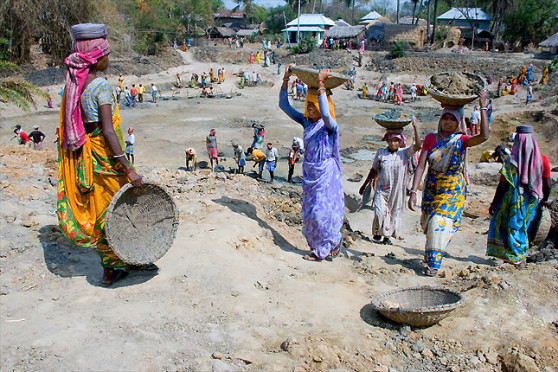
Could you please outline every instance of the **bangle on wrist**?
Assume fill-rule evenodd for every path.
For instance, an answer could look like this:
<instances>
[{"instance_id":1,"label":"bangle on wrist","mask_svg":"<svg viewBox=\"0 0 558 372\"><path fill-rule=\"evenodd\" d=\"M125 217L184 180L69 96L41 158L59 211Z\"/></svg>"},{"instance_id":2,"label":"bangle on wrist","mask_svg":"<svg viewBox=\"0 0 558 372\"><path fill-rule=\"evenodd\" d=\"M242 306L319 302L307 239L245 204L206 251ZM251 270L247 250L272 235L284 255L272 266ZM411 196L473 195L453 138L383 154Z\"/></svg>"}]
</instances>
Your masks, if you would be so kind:
<instances>
[{"instance_id":1,"label":"bangle on wrist","mask_svg":"<svg viewBox=\"0 0 558 372\"><path fill-rule=\"evenodd\" d=\"M416 190L411 189L410 191L409 189L409 193L412 194L416 194Z\"/></svg>"},{"instance_id":2,"label":"bangle on wrist","mask_svg":"<svg viewBox=\"0 0 558 372\"><path fill-rule=\"evenodd\" d=\"M480 110L488 110L488 107L481 107Z\"/></svg>"},{"instance_id":3,"label":"bangle on wrist","mask_svg":"<svg viewBox=\"0 0 558 372\"><path fill-rule=\"evenodd\" d=\"M116 155L112 157L115 159L125 157L125 154L119 154L121 155Z\"/></svg>"},{"instance_id":4,"label":"bangle on wrist","mask_svg":"<svg viewBox=\"0 0 558 372\"><path fill-rule=\"evenodd\" d=\"M289 81L289 78L283 78L283 81Z\"/></svg>"},{"instance_id":5,"label":"bangle on wrist","mask_svg":"<svg viewBox=\"0 0 558 372\"><path fill-rule=\"evenodd\" d=\"M126 170L125 176L127 176L133 171L133 167L129 167L131 168L127 171Z\"/></svg>"}]
</instances>

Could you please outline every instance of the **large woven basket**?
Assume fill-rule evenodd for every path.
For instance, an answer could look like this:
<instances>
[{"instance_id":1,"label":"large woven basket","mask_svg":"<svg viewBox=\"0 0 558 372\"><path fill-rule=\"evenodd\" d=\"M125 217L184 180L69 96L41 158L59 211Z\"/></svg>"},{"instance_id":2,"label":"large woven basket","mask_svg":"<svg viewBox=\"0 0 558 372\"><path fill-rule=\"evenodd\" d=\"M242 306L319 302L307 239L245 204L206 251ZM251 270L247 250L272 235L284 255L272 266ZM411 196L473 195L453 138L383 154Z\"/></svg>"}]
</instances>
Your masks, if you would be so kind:
<instances>
[{"instance_id":1,"label":"large woven basket","mask_svg":"<svg viewBox=\"0 0 558 372\"><path fill-rule=\"evenodd\" d=\"M293 73L306 84L311 88L317 89L319 87L318 76L319 71L314 69L295 66L289 67ZM330 73L328 77L324 82L324 84L326 89L332 89L337 87L343 84L351 78L347 75L343 75L335 73Z\"/></svg>"},{"instance_id":2,"label":"large woven basket","mask_svg":"<svg viewBox=\"0 0 558 372\"><path fill-rule=\"evenodd\" d=\"M113 197L107 209L105 226L108 243L117 256L126 263L138 265L153 263L164 255L172 245L176 234L179 220L177 208L170 194L161 186L154 183L145 183L141 188L135 188L129 183L121 188Z\"/></svg>"},{"instance_id":3,"label":"large woven basket","mask_svg":"<svg viewBox=\"0 0 558 372\"><path fill-rule=\"evenodd\" d=\"M448 316L450 312L454 310L463 303L463 296L459 293L452 290L441 288L425 286L421 286L388 292L374 297L371 303L373 308L389 319L399 323L407 324L413 326L428 326L436 323Z\"/></svg>"},{"instance_id":4,"label":"large woven basket","mask_svg":"<svg viewBox=\"0 0 558 372\"><path fill-rule=\"evenodd\" d=\"M439 91L431 86L431 77L425 85L425 87L429 95L433 98L441 103L442 107L447 108L460 108L467 104L472 102L477 99L477 95L450 95ZM462 73L470 79L474 80L482 86L482 90L487 89L487 84L485 80L481 77L475 74L467 73ZM444 72L442 73L436 74L436 76L447 75L450 73L448 72Z\"/></svg>"},{"instance_id":5,"label":"large woven basket","mask_svg":"<svg viewBox=\"0 0 558 372\"><path fill-rule=\"evenodd\" d=\"M531 243L533 245L537 246L541 244L545 240L549 233L551 228L552 222L551 213L549 209L541 205L540 210L541 215L538 221L538 226L536 226L536 233Z\"/></svg>"},{"instance_id":6,"label":"large woven basket","mask_svg":"<svg viewBox=\"0 0 558 372\"><path fill-rule=\"evenodd\" d=\"M395 130L402 129L410 123L411 123L412 119L411 118L407 118L394 120L386 120L378 119L378 115L374 116L374 120L381 126L387 129L391 130Z\"/></svg>"}]
</instances>

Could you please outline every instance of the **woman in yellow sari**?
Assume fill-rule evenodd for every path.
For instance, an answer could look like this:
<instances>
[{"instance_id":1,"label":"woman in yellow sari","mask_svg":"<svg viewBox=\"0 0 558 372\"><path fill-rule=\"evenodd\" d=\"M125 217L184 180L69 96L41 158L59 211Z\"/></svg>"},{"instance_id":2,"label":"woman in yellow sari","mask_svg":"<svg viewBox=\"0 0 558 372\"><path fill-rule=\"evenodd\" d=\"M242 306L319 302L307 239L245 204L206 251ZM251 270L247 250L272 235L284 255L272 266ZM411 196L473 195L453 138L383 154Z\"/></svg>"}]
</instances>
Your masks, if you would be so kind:
<instances>
[{"instance_id":1,"label":"woman in yellow sari","mask_svg":"<svg viewBox=\"0 0 558 372\"><path fill-rule=\"evenodd\" d=\"M417 168L414 176L408 204L409 208L414 211L416 206L416 193L428 162L428 169L424 184L421 207L421 226L426 236L424 263L424 274L428 276L436 276L441 265L445 250L461 223L461 219L465 201L467 185L466 162L466 148L481 144L486 141L489 135L486 101L486 92L482 90L479 94L479 101L481 108L481 121L480 132L476 137L463 134L464 130L461 126L464 115L464 109L444 109L438 124L438 132L427 135L424 140Z\"/></svg>"},{"instance_id":2,"label":"woman in yellow sari","mask_svg":"<svg viewBox=\"0 0 558 372\"><path fill-rule=\"evenodd\" d=\"M60 124L58 132L58 167L57 212L61 230L68 239L79 246L96 246L100 255L104 273L101 285L108 286L126 276L129 268L144 269L148 268L131 267L121 260L107 244L104 227L106 210L114 194L129 181L137 188L143 184L142 178L128 161L125 156L118 106L112 95L112 89L106 80L97 76L97 71L104 71L108 65L109 48L106 27L101 24L81 24L72 26L73 52L64 60L67 67L66 84L60 112ZM155 265L150 265L148 269L156 269Z\"/></svg>"}]
</instances>

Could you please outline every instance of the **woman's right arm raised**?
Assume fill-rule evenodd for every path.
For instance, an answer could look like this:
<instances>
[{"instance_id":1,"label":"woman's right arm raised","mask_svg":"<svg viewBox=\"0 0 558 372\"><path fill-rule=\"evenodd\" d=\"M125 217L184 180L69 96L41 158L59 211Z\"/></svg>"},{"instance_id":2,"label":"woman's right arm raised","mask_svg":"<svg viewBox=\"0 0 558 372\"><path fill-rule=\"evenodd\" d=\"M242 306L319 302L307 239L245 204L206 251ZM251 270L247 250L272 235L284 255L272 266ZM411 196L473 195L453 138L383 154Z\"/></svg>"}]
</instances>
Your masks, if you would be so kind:
<instances>
[{"instance_id":1,"label":"woman's right arm raised","mask_svg":"<svg viewBox=\"0 0 558 372\"><path fill-rule=\"evenodd\" d=\"M304 120L303 114L294 109L290 104L288 100L288 93L287 91L289 83L289 79L292 74L290 67L296 64L292 63L286 68L280 92L279 99L279 105L280 109L288 115L292 119L300 124L303 124L303 118Z\"/></svg>"}]
</instances>

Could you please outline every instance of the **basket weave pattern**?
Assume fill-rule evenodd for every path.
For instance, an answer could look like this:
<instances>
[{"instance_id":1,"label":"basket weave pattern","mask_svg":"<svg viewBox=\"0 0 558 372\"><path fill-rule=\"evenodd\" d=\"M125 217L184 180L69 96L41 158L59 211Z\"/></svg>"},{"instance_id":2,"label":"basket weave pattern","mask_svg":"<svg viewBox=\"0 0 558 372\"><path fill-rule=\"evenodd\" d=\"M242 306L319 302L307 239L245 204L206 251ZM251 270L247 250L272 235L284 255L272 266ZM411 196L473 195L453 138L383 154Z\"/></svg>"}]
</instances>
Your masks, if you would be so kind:
<instances>
[{"instance_id":1,"label":"basket weave pattern","mask_svg":"<svg viewBox=\"0 0 558 372\"><path fill-rule=\"evenodd\" d=\"M448 289L425 286L421 286L388 292L374 297L371 304L374 309L389 319L399 323L408 324L412 326L428 326L436 323L448 316L450 312L454 310L463 303L463 296L459 293ZM386 306L386 302L396 303L400 307L390 307Z\"/></svg>"},{"instance_id":2,"label":"basket weave pattern","mask_svg":"<svg viewBox=\"0 0 558 372\"><path fill-rule=\"evenodd\" d=\"M129 183L121 188L114 196L107 210L105 226L107 238L109 245L116 255L126 263L138 265L153 263L164 255L172 245L177 231L179 218L176 206L170 194L161 186L154 183L146 183L140 188L135 188Z\"/></svg>"},{"instance_id":3,"label":"basket weave pattern","mask_svg":"<svg viewBox=\"0 0 558 372\"><path fill-rule=\"evenodd\" d=\"M290 68L295 75L301 80L311 88L317 89L319 87L318 76L319 71L314 69L292 66ZM338 74L334 73L330 73L327 79L325 79L324 84L326 89L332 89L337 87L349 80L349 76L345 76Z\"/></svg>"}]
</instances>

